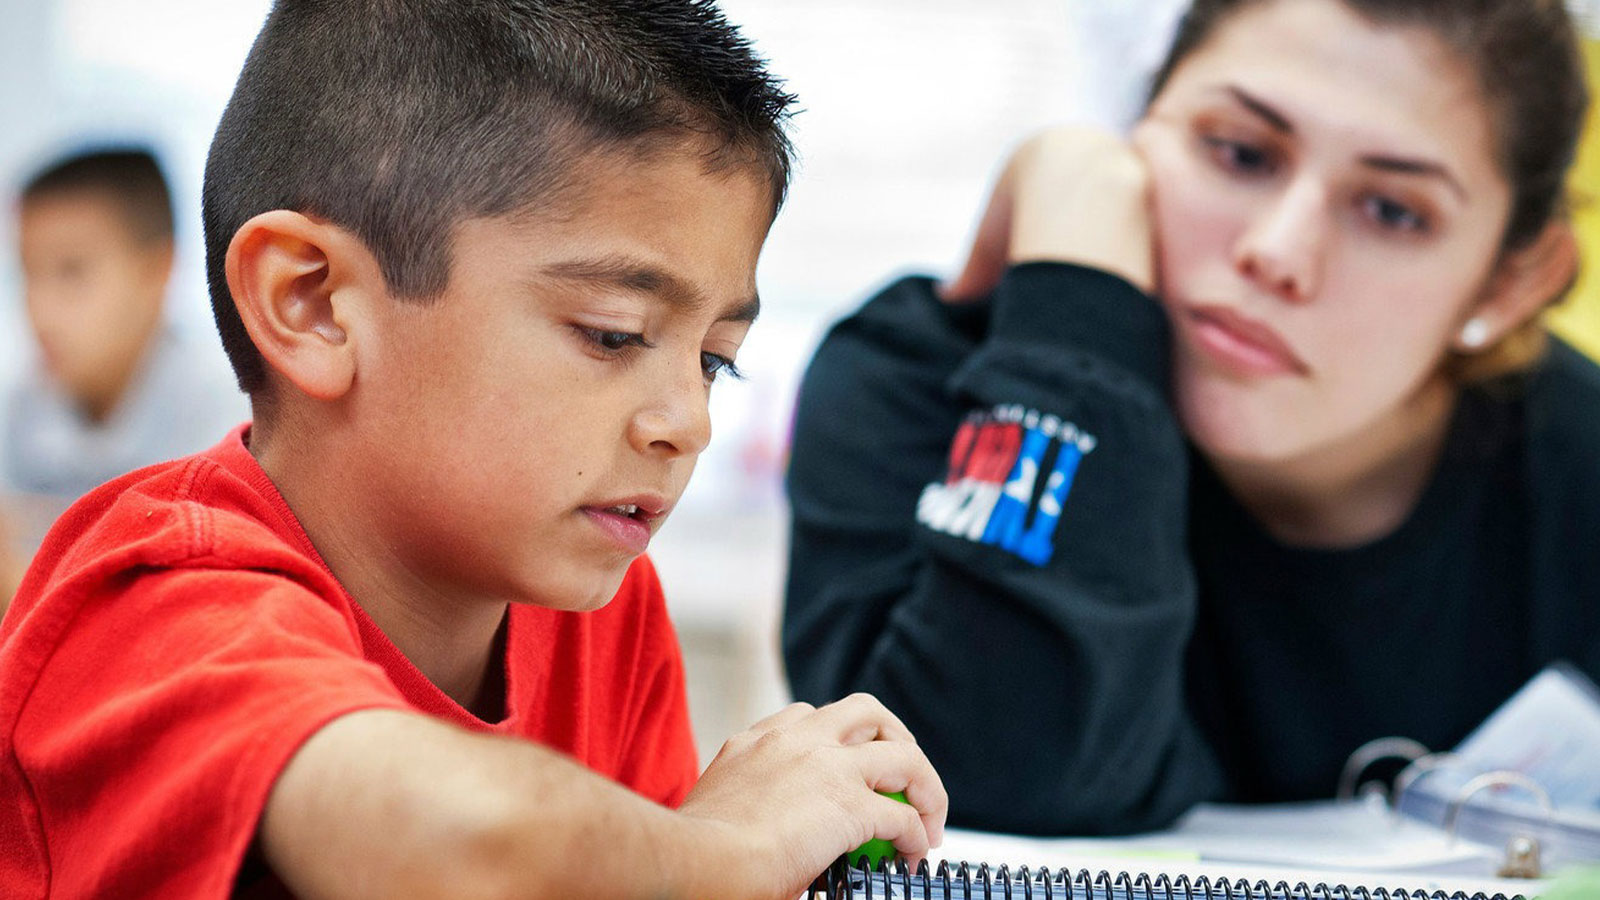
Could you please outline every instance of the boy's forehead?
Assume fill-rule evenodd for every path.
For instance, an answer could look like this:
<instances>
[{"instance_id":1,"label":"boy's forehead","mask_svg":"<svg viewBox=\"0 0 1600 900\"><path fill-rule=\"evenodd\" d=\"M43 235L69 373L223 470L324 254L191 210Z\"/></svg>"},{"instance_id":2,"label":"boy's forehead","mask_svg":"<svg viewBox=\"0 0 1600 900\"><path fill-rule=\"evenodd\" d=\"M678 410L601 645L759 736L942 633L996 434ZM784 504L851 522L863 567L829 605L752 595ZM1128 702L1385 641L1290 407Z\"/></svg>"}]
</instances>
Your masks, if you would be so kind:
<instances>
[{"instance_id":1,"label":"boy's forehead","mask_svg":"<svg viewBox=\"0 0 1600 900\"><path fill-rule=\"evenodd\" d=\"M52 232L63 230L79 232L97 227L131 237L136 229L122 203L111 191L89 187L76 187L68 189L53 190L21 198L19 205L19 229L25 237L46 230ZM90 232L83 237L93 236L94 232Z\"/></svg>"},{"instance_id":2,"label":"boy's forehead","mask_svg":"<svg viewBox=\"0 0 1600 900\"><path fill-rule=\"evenodd\" d=\"M664 136L659 139L597 147L574 153L573 158L560 165L560 173L549 190L522 211L525 216L558 219L584 215L597 204L613 203L641 196L652 197L693 194L719 190L719 186L737 181L764 185L765 193L758 204L769 224L776 215L781 192L773 174L756 155L720 147L705 137Z\"/></svg>"},{"instance_id":3,"label":"boy's forehead","mask_svg":"<svg viewBox=\"0 0 1600 900\"><path fill-rule=\"evenodd\" d=\"M708 169L701 154L681 153L619 159L609 153L586 163L581 179L552 197L505 216L467 220L456 228L456 262L495 265L525 281L562 282L571 286L618 290L661 300L677 311L698 312L713 306L730 317L753 318L756 307L754 267L772 219L773 201L769 178L748 167Z\"/></svg>"}]
</instances>

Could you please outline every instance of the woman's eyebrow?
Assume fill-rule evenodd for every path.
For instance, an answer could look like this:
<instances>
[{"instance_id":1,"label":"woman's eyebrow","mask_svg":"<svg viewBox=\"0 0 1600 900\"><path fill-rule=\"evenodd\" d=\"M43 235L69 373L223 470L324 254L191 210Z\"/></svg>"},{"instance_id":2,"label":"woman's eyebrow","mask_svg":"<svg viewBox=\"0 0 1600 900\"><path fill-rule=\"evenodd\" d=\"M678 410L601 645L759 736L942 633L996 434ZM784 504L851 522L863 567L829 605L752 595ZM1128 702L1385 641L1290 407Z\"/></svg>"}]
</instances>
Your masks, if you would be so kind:
<instances>
[{"instance_id":1,"label":"woman's eyebrow","mask_svg":"<svg viewBox=\"0 0 1600 900\"><path fill-rule=\"evenodd\" d=\"M1464 204L1469 201L1464 187L1445 165L1429 160L1377 155L1361 157L1362 164L1375 169L1402 174L1436 178L1447 184Z\"/></svg>"},{"instance_id":2,"label":"woman's eyebrow","mask_svg":"<svg viewBox=\"0 0 1600 900\"><path fill-rule=\"evenodd\" d=\"M1240 104L1266 122L1270 127L1287 135L1293 135L1294 129L1288 118L1263 100L1235 85L1227 85L1223 89Z\"/></svg>"},{"instance_id":3,"label":"woman's eyebrow","mask_svg":"<svg viewBox=\"0 0 1600 900\"><path fill-rule=\"evenodd\" d=\"M1436 178L1447 184L1463 203L1467 201L1467 194L1461 183L1444 164L1432 160L1393 156L1385 154L1369 154L1361 157L1360 162L1369 168L1401 174ZM1288 118L1267 102L1236 85L1226 85L1222 89L1238 103L1260 118L1272 128L1286 135L1294 135L1294 128Z\"/></svg>"}]
</instances>

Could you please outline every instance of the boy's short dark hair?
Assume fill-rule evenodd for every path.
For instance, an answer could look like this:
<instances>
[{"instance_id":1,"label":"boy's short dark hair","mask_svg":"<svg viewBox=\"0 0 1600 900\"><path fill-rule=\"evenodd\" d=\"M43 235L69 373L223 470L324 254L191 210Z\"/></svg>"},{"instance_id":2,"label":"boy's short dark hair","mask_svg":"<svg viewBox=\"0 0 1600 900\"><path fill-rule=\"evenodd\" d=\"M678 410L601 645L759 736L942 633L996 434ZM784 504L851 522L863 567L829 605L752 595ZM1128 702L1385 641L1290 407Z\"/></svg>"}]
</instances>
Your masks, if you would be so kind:
<instances>
[{"instance_id":1,"label":"boy's short dark hair","mask_svg":"<svg viewBox=\"0 0 1600 900\"><path fill-rule=\"evenodd\" d=\"M608 150L642 152L693 136L707 141L707 167L751 165L771 178L775 211L788 185L791 150L782 127L792 98L708 0L277 0L242 70L211 147L205 173L203 207L209 289L219 332L243 390L254 393L265 384L265 364L243 327L227 287L223 262L233 235L250 217L274 209L292 209L324 218L357 234L374 253L391 293L422 301L438 295L449 279L451 228L464 219L508 214L554 198L575 181L573 165L582 154Z\"/></svg>"},{"instance_id":2,"label":"boy's short dark hair","mask_svg":"<svg viewBox=\"0 0 1600 900\"><path fill-rule=\"evenodd\" d=\"M142 147L99 149L75 153L57 160L28 179L19 195L24 204L49 196L72 193L95 193L104 195L116 204L131 235L138 241L171 240L174 234L174 216L169 186L153 153Z\"/></svg>"}]
</instances>

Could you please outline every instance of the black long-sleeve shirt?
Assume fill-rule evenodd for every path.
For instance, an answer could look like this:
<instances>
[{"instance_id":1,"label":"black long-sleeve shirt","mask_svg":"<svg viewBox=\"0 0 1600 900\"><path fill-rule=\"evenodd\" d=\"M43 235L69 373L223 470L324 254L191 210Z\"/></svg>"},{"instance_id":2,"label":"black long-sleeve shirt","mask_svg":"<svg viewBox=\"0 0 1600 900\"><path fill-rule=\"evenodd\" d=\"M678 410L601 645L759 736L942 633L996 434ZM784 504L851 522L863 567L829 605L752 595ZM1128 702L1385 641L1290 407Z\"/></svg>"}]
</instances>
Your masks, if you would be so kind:
<instances>
[{"instance_id":1,"label":"black long-sleeve shirt","mask_svg":"<svg viewBox=\"0 0 1600 900\"><path fill-rule=\"evenodd\" d=\"M832 330L811 364L800 395L789 484L794 520L783 649L796 696L819 703L859 689L876 694L914 730L951 792L953 824L1030 833L1104 833L1160 827L1201 799L1284 800L1331 795L1344 756L1369 738L1401 733L1447 749L1546 662L1563 657L1600 674L1600 372L1561 343L1527 376L1464 390L1437 470L1409 519L1389 536L1347 551L1286 548L1263 531L1184 441L1166 395L1169 337L1161 309L1121 279L1083 267L1041 263L1013 267L989 300L957 306L940 302L927 278L898 281Z\"/></svg>"}]
</instances>

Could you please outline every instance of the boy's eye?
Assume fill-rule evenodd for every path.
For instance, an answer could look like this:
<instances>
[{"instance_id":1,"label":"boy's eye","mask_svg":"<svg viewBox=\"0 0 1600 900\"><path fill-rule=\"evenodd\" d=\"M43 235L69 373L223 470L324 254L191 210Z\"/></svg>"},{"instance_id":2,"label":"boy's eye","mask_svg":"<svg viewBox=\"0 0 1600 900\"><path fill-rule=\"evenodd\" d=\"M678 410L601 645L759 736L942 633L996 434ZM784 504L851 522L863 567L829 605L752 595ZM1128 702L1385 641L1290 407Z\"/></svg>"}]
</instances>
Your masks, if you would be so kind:
<instances>
[{"instance_id":1,"label":"boy's eye","mask_svg":"<svg viewBox=\"0 0 1600 900\"><path fill-rule=\"evenodd\" d=\"M715 353L701 352L701 365L708 383L715 380L719 375L724 374L737 380L741 380L744 376L736 366L732 359Z\"/></svg>"},{"instance_id":2,"label":"boy's eye","mask_svg":"<svg viewBox=\"0 0 1600 900\"><path fill-rule=\"evenodd\" d=\"M1276 169L1276 162L1270 149L1252 144L1213 136L1207 136L1202 138L1213 160L1226 170L1245 175L1262 175L1269 174Z\"/></svg>"},{"instance_id":3,"label":"boy's eye","mask_svg":"<svg viewBox=\"0 0 1600 900\"><path fill-rule=\"evenodd\" d=\"M630 347L649 347L650 345L644 338L642 334L636 333L613 331L577 326L577 330L589 341L607 352L618 352Z\"/></svg>"},{"instance_id":4,"label":"boy's eye","mask_svg":"<svg viewBox=\"0 0 1600 900\"><path fill-rule=\"evenodd\" d=\"M1386 197L1374 195L1364 199L1363 204L1365 214L1375 223L1386 230L1414 233L1426 233L1429 224L1423 216L1407 206Z\"/></svg>"}]
</instances>

